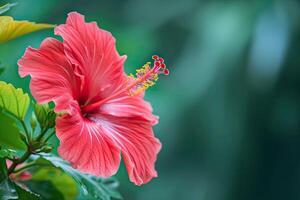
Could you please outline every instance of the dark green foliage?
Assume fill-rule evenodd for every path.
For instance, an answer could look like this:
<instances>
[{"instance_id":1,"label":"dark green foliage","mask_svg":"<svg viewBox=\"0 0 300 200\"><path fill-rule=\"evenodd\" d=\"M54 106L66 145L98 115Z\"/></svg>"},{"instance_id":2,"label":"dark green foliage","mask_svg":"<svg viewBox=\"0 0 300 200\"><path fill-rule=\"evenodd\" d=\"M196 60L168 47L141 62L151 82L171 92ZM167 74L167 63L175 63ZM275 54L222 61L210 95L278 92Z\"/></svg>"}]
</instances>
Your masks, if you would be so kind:
<instances>
[{"instance_id":1,"label":"dark green foliage","mask_svg":"<svg viewBox=\"0 0 300 200\"><path fill-rule=\"evenodd\" d=\"M40 195L43 200L64 200L64 198L63 196L50 181L26 181L24 184L30 188L31 190L32 191L39 195Z\"/></svg>"},{"instance_id":2,"label":"dark green foliage","mask_svg":"<svg viewBox=\"0 0 300 200\"><path fill-rule=\"evenodd\" d=\"M15 121L7 115L0 111L0 144L7 146L11 148L23 150L27 149L24 143L21 139L20 135L20 131L16 125L15 126Z\"/></svg>"},{"instance_id":3,"label":"dark green foliage","mask_svg":"<svg viewBox=\"0 0 300 200\"><path fill-rule=\"evenodd\" d=\"M107 179L97 178L90 175L84 174L73 168L65 161L58 157L50 155L44 155L43 157L39 158L38 157L37 163L46 164L50 164L61 169L67 174L73 178L80 186L80 187L84 194L89 195L91 199L92 198L104 200L109 200L112 198L118 199L122 199L121 195L116 191L118 184L117 180L110 178L112 179Z\"/></svg>"},{"instance_id":4,"label":"dark green foliage","mask_svg":"<svg viewBox=\"0 0 300 200\"><path fill-rule=\"evenodd\" d=\"M16 182L14 185L17 193L18 195L18 199L21 200L44 200L44 198L41 198L43 197L39 195L34 193L28 189L23 185L18 185ZM44 185L40 185L40 187L44 187ZM51 190L51 188L48 189ZM56 194L55 192L54 195ZM50 199L53 200L55 199Z\"/></svg>"}]
</instances>

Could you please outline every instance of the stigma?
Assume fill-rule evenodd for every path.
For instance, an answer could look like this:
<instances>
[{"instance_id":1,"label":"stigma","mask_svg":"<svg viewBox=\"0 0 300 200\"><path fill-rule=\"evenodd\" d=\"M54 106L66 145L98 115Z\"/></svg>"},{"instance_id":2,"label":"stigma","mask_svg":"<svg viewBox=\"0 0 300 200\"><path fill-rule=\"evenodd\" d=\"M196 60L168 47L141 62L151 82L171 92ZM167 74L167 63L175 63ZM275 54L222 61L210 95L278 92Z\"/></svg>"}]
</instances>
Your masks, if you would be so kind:
<instances>
[{"instance_id":1,"label":"stigma","mask_svg":"<svg viewBox=\"0 0 300 200\"><path fill-rule=\"evenodd\" d=\"M129 81L130 83L128 87L127 86L128 91L128 95L133 96L137 95L146 90L150 87L155 85L155 84L158 80L160 74L169 75L169 71L167 68L165 62L164 64L164 59L156 55L152 56L152 58L154 61L152 66L152 62L148 62L145 64L139 69L137 69L135 75L131 74L129 76Z\"/></svg>"}]
</instances>

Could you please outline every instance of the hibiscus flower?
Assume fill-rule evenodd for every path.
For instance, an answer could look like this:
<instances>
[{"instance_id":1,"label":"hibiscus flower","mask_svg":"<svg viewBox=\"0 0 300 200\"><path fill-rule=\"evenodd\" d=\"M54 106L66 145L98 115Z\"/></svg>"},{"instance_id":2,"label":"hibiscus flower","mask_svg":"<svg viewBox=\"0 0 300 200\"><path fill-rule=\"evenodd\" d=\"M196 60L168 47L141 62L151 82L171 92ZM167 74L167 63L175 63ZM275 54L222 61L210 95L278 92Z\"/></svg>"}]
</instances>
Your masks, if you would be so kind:
<instances>
[{"instance_id":1,"label":"hibiscus flower","mask_svg":"<svg viewBox=\"0 0 300 200\"><path fill-rule=\"evenodd\" d=\"M39 49L27 48L25 55L18 61L20 77L31 76L30 87L32 94L38 103L42 104L52 101L56 104L53 111L65 113L56 119L56 133L60 141L58 152L62 158L69 161L73 167L83 172L103 177L109 177L116 173L120 165L121 153L128 172L130 180L138 185L149 182L157 173L154 167L157 155L161 148L161 144L154 135L152 127L159 121L153 114L151 105L143 99L143 91L154 84L160 73L169 74L163 59L157 56L152 56L155 61L152 68L150 63L146 63L141 69L136 71L136 76L127 76L124 71L124 62L127 56L120 56L116 49L114 37L108 32L99 28L95 22L86 23L83 15L73 12L68 15L66 23L55 28L55 34L63 37L63 43L53 38L46 38L42 43Z\"/></svg>"}]
</instances>

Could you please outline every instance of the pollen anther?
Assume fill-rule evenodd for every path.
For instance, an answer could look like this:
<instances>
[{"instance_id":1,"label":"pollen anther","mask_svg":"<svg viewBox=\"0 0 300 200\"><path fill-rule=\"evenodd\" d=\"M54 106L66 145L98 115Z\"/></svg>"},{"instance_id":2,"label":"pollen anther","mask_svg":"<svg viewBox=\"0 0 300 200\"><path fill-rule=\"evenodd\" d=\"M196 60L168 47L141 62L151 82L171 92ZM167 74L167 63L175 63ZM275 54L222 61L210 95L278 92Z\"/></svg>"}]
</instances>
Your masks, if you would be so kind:
<instances>
[{"instance_id":1,"label":"pollen anther","mask_svg":"<svg viewBox=\"0 0 300 200\"><path fill-rule=\"evenodd\" d=\"M155 55L151 58L155 60L152 68L151 66L151 62L148 62L139 69L136 70L135 76L132 74L130 74L129 79L130 84L128 87L128 93L131 97L132 96L136 95L144 91L155 84L158 79L158 75L161 74L168 75L169 71L166 67L165 62L164 64L164 59Z\"/></svg>"}]
</instances>

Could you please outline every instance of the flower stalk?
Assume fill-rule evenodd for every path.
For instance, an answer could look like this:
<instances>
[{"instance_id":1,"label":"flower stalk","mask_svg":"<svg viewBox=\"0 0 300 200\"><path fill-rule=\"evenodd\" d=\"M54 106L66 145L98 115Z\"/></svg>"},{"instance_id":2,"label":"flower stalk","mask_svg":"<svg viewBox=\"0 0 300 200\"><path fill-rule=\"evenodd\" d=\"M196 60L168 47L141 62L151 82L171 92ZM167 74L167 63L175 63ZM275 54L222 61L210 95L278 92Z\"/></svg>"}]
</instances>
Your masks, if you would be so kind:
<instances>
[{"instance_id":1,"label":"flower stalk","mask_svg":"<svg viewBox=\"0 0 300 200\"><path fill-rule=\"evenodd\" d=\"M43 142L42 140L46 133L47 133L48 129L42 129L40 134L33 140L32 141L29 137L29 133L25 123L23 122L22 124L27 137L26 136L26 141L28 141L27 145L27 149L23 155L21 157L13 159L12 162L11 166L8 168L7 173L9 175L13 173L18 173L25 169L29 168L35 165L35 163L33 162L26 165L18 169L15 168L20 164L24 163L30 156L37 153L44 152L43 149L43 147L47 147L46 145L48 140L55 134L55 131L51 132L45 140Z\"/></svg>"},{"instance_id":2,"label":"flower stalk","mask_svg":"<svg viewBox=\"0 0 300 200\"><path fill-rule=\"evenodd\" d=\"M7 173L8 175L12 174L17 166L18 165L24 162L29 158L32 153L32 149L31 151L30 146L28 146L27 151L19 158L13 161L11 166L8 168Z\"/></svg>"}]
</instances>

